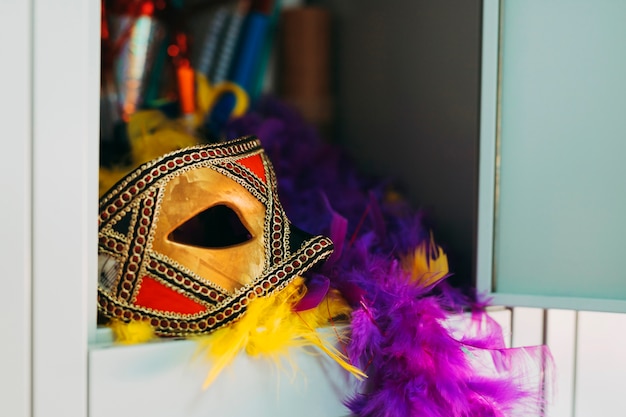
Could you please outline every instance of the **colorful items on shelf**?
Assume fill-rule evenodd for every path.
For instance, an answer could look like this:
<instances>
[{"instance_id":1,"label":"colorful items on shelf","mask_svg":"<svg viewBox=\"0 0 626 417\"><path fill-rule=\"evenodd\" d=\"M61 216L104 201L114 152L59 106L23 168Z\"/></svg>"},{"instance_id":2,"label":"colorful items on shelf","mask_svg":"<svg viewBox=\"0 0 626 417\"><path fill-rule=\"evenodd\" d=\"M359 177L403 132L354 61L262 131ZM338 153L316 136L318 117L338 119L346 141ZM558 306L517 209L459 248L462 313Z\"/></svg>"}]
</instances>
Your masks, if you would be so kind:
<instances>
[{"instance_id":1,"label":"colorful items on shelf","mask_svg":"<svg viewBox=\"0 0 626 417\"><path fill-rule=\"evenodd\" d=\"M221 130L231 117L241 116L247 109L250 101L259 96L261 81L264 77L276 19L277 1L240 0L217 4L210 2L197 6L208 16L203 25L209 26L205 39L195 43L188 22L192 17L179 0L102 0L102 59L101 142L108 151L122 153L129 149L125 126L139 110L158 109L179 122L200 141L210 141L220 136ZM203 103L197 103L197 88L204 88Z\"/></svg>"}]
</instances>

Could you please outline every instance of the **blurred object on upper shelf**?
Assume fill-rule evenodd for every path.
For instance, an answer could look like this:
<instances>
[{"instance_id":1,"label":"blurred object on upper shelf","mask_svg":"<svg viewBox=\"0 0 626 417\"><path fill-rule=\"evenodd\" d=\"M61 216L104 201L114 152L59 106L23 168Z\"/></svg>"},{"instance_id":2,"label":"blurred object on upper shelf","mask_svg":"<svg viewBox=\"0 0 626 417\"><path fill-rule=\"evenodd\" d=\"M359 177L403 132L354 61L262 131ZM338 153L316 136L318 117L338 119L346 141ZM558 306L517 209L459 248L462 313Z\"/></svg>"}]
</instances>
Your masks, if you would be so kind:
<instances>
[{"instance_id":1,"label":"blurred object on upper shelf","mask_svg":"<svg viewBox=\"0 0 626 417\"><path fill-rule=\"evenodd\" d=\"M228 22L222 23L223 18L219 11L213 16L217 26L224 26L222 38L220 45L215 32L210 30L207 34L196 68L206 72L209 83L220 83L225 79L238 85L247 93L252 102L260 95L273 43L275 24L280 6L280 1L264 0L239 0L232 11ZM205 120L204 124L205 132L209 140L214 140L222 136L222 129L231 117L235 99L227 93L212 107L212 111ZM217 49L216 59L211 59L207 56L212 49Z\"/></svg>"},{"instance_id":2,"label":"blurred object on upper shelf","mask_svg":"<svg viewBox=\"0 0 626 417\"><path fill-rule=\"evenodd\" d=\"M331 16L329 11L324 8L315 6L287 7L281 15L281 27L279 45L281 54L279 68L280 92L283 98L298 109L307 121L313 124L326 134L332 122L333 114L333 106L330 85L331 80L330 70Z\"/></svg>"},{"instance_id":3,"label":"blurred object on upper shelf","mask_svg":"<svg viewBox=\"0 0 626 417\"><path fill-rule=\"evenodd\" d=\"M179 0L101 0L102 11L101 132L101 165L110 167L127 165L132 157L130 150L129 126L137 113L148 110L158 110L174 123L167 123L168 127L189 135L198 143L221 141L223 127L231 118L243 115L247 110L251 101L260 95L273 43L273 35L280 6L280 0L187 1ZM131 129L144 135L151 135L163 124L159 117L157 122L150 122L142 129ZM144 117L138 119L144 124L148 118Z\"/></svg>"},{"instance_id":4,"label":"blurred object on upper shelf","mask_svg":"<svg viewBox=\"0 0 626 417\"><path fill-rule=\"evenodd\" d=\"M101 142L126 150L127 141L124 127L131 115L144 105L146 91L150 89L149 84L154 83L155 68L160 68L155 58L166 37L165 25L156 17L155 3L151 1L103 0L101 4L102 21L101 26L101 41L102 45L101 60Z\"/></svg>"}]
</instances>

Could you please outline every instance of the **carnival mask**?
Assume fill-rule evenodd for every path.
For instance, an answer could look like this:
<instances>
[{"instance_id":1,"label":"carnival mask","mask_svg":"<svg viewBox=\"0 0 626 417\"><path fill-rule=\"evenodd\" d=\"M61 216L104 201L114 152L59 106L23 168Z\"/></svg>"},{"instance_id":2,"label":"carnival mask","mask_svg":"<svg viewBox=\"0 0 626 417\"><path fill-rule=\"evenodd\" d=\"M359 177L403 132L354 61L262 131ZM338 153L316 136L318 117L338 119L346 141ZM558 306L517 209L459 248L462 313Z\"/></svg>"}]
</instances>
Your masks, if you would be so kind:
<instances>
[{"instance_id":1,"label":"carnival mask","mask_svg":"<svg viewBox=\"0 0 626 417\"><path fill-rule=\"evenodd\" d=\"M106 317L126 321L147 320L159 336L182 336L210 332L235 320L244 314L247 304L256 297L270 295L332 253L333 245L327 237L309 235L291 225L278 200L276 180L271 164L255 137L247 137L224 143L198 146L173 152L142 166L117 183L100 201L99 230L99 267L98 306L100 314Z\"/></svg>"}]
</instances>

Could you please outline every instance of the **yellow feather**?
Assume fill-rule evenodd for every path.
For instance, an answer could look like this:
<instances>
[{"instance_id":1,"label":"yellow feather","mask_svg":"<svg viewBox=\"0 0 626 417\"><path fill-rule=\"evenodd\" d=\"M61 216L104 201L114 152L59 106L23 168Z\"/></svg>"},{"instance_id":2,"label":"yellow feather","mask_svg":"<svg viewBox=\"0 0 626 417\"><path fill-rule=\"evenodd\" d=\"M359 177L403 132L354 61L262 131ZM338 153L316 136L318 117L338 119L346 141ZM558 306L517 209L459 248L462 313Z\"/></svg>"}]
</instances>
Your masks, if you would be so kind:
<instances>
[{"instance_id":1,"label":"yellow feather","mask_svg":"<svg viewBox=\"0 0 626 417\"><path fill-rule=\"evenodd\" d=\"M112 330L114 335L114 339L117 343L129 345L134 344L144 343L151 340L155 337L154 330L148 322L144 321L133 321L126 323L118 320L114 320L108 325Z\"/></svg>"},{"instance_id":2,"label":"yellow feather","mask_svg":"<svg viewBox=\"0 0 626 417\"><path fill-rule=\"evenodd\" d=\"M242 351L254 357L262 356L271 359L279 367L283 359L289 361L293 369L296 365L290 361L289 352L290 348L316 347L358 378L367 377L362 371L349 363L347 357L333 345L338 337L340 341L346 336L339 332L322 332L318 331L322 325L328 327L329 314L349 314L350 308L337 291L330 292L326 299L317 307L308 311L297 313L293 313L293 307L304 296L306 289L303 278L298 277L283 290L271 296L253 300L249 305L245 315L238 321L207 336L198 338L199 351L204 351L212 361L212 366L202 388L207 388L225 367Z\"/></svg>"},{"instance_id":3,"label":"yellow feather","mask_svg":"<svg viewBox=\"0 0 626 417\"><path fill-rule=\"evenodd\" d=\"M431 285L442 279L449 273L447 256L444 252L442 248L435 243L432 233L429 240L422 243L416 247L414 251L402 259L402 264L404 269L411 274L412 281L421 286L426 287Z\"/></svg>"}]
</instances>

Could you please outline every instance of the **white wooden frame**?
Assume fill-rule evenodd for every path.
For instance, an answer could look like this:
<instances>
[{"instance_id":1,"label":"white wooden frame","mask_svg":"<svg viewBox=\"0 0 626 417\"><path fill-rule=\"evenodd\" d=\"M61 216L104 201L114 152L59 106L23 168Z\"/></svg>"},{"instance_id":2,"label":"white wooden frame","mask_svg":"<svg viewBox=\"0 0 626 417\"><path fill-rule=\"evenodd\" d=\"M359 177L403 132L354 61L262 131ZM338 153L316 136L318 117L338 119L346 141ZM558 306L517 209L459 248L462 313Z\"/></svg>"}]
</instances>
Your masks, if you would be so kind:
<instances>
[{"instance_id":1,"label":"white wooden frame","mask_svg":"<svg viewBox=\"0 0 626 417\"><path fill-rule=\"evenodd\" d=\"M95 279L97 252L98 149L99 125L100 3L96 0L62 0L58 1L34 0L32 6L32 277L32 416L62 416L73 417L86 416L88 408L88 343L95 338L96 322L96 294Z\"/></svg>"},{"instance_id":2,"label":"white wooden frame","mask_svg":"<svg viewBox=\"0 0 626 417\"><path fill-rule=\"evenodd\" d=\"M3 194L3 230L0 242L0 261L3 266L2 289L0 293L0 307L2 343L0 366L3 375L0 379L0 402L7 415L22 416L30 415L31 409L31 253L31 197L32 103L31 72L32 68L31 44L32 38L32 4L27 1L12 0L2 4L0 16L0 56L5 57L0 84L2 95L0 102L0 112L4 136L3 140L0 167L0 182Z\"/></svg>"}]
</instances>

